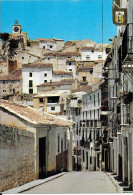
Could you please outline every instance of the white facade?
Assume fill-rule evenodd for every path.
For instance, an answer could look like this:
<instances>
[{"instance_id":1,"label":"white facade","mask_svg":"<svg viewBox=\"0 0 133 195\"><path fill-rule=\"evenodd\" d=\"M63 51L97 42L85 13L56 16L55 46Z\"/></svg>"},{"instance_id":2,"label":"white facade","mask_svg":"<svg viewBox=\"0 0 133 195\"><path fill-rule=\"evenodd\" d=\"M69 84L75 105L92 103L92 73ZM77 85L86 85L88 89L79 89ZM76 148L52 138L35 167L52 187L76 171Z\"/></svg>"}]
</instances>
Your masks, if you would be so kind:
<instances>
[{"instance_id":1,"label":"white facade","mask_svg":"<svg viewBox=\"0 0 133 195\"><path fill-rule=\"evenodd\" d=\"M83 50L82 48L81 53L81 57L82 55L81 59L82 61L86 61L86 60L90 61L101 60L105 60L107 56L105 49L104 50L103 52L95 49L93 50Z\"/></svg>"},{"instance_id":2,"label":"white facade","mask_svg":"<svg viewBox=\"0 0 133 195\"><path fill-rule=\"evenodd\" d=\"M63 79L72 79L73 78L71 74L60 73L58 74L54 74L54 73L53 71L52 80L53 82L57 82L62 80Z\"/></svg>"},{"instance_id":3,"label":"white facade","mask_svg":"<svg viewBox=\"0 0 133 195\"><path fill-rule=\"evenodd\" d=\"M38 85L45 82L50 82L52 79L52 66L51 68L49 67L40 68L34 67L23 67L22 71L23 83L23 93L29 94L29 82L32 81L32 85L31 88L33 88L33 94L37 94L37 85Z\"/></svg>"},{"instance_id":4,"label":"white facade","mask_svg":"<svg viewBox=\"0 0 133 195\"><path fill-rule=\"evenodd\" d=\"M67 61L66 64L66 69L67 71L71 71L73 75L73 78L76 78L76 61Z\"/></svg>"}]
</instances>

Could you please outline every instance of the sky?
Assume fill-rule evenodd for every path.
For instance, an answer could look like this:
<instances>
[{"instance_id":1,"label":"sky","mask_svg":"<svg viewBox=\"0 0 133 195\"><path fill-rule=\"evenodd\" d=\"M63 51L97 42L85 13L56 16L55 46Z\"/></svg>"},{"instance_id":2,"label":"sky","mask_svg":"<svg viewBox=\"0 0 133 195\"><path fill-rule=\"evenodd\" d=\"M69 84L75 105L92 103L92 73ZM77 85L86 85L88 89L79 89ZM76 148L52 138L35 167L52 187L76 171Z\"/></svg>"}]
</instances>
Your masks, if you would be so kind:
<instances>
[{"instance_id":1,"label":"sky","mask_svg":"<svg viewBox=\"0 0 133 195\"><path fill-rule=\"evenodd\" d=\"M12 33L12 25L15 24L16 19L22 27L22 31L27 32L28 34L28 38L31 38L33 40L37 38L55 38L64 39L65 41L72 40L77 40L90 39L98 43L102 43L102 0L30 0L1 0L1 12L0 16L1 22L1 33L5 32ZM104 36L103 43L109 43L109 38L113 38L116 34L117 30L115 26L112 21L112 0L103 0L103 38Z\"/></svg>"}]
</instances>

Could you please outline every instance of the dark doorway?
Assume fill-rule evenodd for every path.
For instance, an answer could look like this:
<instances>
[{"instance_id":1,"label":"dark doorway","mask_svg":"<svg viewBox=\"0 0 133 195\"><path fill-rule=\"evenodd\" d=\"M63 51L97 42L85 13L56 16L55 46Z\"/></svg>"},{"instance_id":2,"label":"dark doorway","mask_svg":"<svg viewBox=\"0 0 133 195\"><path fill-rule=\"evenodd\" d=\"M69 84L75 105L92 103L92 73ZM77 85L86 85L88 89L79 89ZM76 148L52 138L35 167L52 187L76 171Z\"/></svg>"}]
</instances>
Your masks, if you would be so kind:
<instances>
[{"instance_id":1,"label":"dark doorway","mask_svg":"<svg viewBox=\"0 0 133 195\"><path fill-rule=\"evenodd\" d=\"M46 139L44 136L43 138L39 138L39 178L41 179L46 177Z\"/></svg>"},{"instance_id":2,"label":"dark doorway","mask_svg":"<svg viewBox=\"0 0 133 195\"><path fill-rule=\"evenodd\" d=\"M122 179L122 158L119 154L119 179Z\"/></svg>"},{"instance_id":3,"label":"dark doorway","mask_svg":"<svg viewBox=\"0 0 133 195\"><path fill-rule=\"evenodd\" d=\"M64 169L63 168L63 140L61 140L61 169ZM61 171L62 171L63 170L61 170Z\"/></svg>"},{"instance_id":4,"label":"dark doorway","mask_svg":"<svg viewBox=\"0 0 133 195\"><path fill-rule=\"evenodd\" d=\"M88 152L86 152L86 168L88 171Z\"/></svg>"}]
</instances>

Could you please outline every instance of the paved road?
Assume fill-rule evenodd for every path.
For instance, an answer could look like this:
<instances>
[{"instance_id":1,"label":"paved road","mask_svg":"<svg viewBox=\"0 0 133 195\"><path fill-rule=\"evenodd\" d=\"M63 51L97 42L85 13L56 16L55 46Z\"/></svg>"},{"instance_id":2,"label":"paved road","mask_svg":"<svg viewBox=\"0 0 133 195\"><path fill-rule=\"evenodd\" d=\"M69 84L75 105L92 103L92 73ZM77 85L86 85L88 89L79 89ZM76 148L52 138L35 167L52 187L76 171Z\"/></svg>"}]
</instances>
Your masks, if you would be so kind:
<instances>
[{"instance_id":1,"label":"paved road","mask_svg":"<svg viewBox=\"0 0 133 195\"><path fill-rule=\"evenodd\" d=\"M29 194L43 194L48 193L46 194L52 193L50 194L57 193L117 193L117 189L116 186L112 183L111 179L108 177L106 173L102 172L69 172L71 173L66 173L66 174L60 177L43 184L22 193Z\"/></svg>"}]
</instances>

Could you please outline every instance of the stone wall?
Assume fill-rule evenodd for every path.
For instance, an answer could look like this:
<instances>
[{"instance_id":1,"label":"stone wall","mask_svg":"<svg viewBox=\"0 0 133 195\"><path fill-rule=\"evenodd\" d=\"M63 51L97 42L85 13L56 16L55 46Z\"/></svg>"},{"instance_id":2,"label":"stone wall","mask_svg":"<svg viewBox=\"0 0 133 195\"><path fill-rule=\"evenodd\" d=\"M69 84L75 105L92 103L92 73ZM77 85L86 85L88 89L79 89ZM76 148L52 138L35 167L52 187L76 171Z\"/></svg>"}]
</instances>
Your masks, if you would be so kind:
<instances>
[{"instance_id":1,"label":"stone wall","mask_svg":"<svg viewBox=\"0 0 133 195\"><path fill-rule=\"evenodd\" d=\"M34 135L33 133L18 129L17 128L0 125L0 181L0 191L4 191L26 183L35 179L35 162L34 143Z\"/></svg>"}]
</instances>

